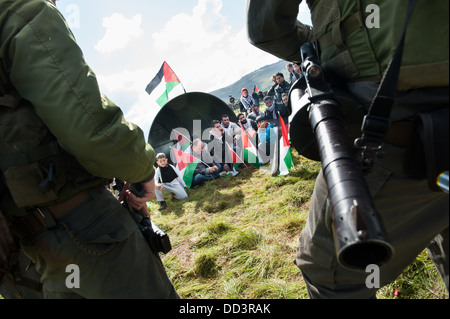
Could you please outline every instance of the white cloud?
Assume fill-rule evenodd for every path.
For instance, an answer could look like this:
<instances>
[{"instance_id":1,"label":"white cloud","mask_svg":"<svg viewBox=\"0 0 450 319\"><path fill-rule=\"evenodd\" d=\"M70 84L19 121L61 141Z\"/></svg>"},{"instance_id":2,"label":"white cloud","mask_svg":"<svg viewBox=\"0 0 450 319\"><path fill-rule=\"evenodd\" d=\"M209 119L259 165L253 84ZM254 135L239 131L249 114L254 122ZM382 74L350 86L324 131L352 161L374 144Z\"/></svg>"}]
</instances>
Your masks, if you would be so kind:
<instances>
[{"instance_id":1,"label":"white cloud","mask_svg":"<svg viewBox=\"0 0 450 319\"><path fill-rule=\"evenodd\" d=\"M108 53L121 48L125 48L134 36L142 36L149 39L153 47L146 48L145 60L141 68L124 70L107 76L98 75L98 79L103 92L114 100L114 96L127 96L129 101L128 105L121 105L126 119L140 126L146 135L152 121L160 108L155 102L158 96L156 91L149 96L144 90L146 86L157 72L163 61L167 61L178 77L188 92L209 92L227 86L238 80L243 76L265 65L277 62L278 58L260 50L249 44L245 27L237 31L228 23L226 17L221 14L222 0L199 0L191 12L177 14L168 20L159 30L150 34L142 34L141 25L141 16L137 15L130 20L125 19L122 15L116 14L104 19L103 24L107 30L104 38L97 44L96 49L101 53ZM126 61L121 60L119 65L126 67Z\"/></svg>"},{"instance_id":2,"label":"white cloud","mask_svg":"<svg viewBox=\"0 0 450 319\"><path fill-rule=\"evenodd\" d=\"M154 70L144 69L140 69L132 71L127 70L107 76L99 75L97 76L99 83L101 83L102 90L106 92L122 92L133 93L142 91L146 88L144 82L149 81L149 74Z\"/></svg>"},{"instance_id":3,"label":"white cloud","mask_svg":"<svg viewBox=\"0 0 450 319\"><path fill-rule=\"evenodd\" d=\"M148 95L146 92L142 91L136 95L137 101L132 105L131 109L125 114L125 119L139 126L143 130L145 138L147 141L150 128L154 118L155 118L160 110L160 106L155 102L154 97Z\"/></svg>"},{"instance_id":4,"label":"white cloud","mask_svg":"<svg viewBox=\"0 0 450 319\"><path fill-rule=\"evenodd\" d=\"M221 14L222 0L199 0L197 6L193 8L191 15L184 13L173 16L166 24L161 31L153 33L154 46L161 54L165 54L166 59L182 81L186 83L186 90L202 91L207 92L229 85L244 75L260 67L277 61L278 59L250 45L248 41L245 28L233 34L231 25L227 24L227 19Z\"/></svg>"},{"instance_id":5,"label":"white cloud","mask_svg":"<svg viewBox=\"0 0 450 319\"><path fill-rule=\"evenodd\" d=\"M131 19L127 19L121 14L115 13L109 17L105 17L102 24L106 29L105 36L96 44L95 49L102 54L109 53L125 48L133 38L138 38L144 33L141 27L142 19L140 14L135 15Z\"/></svg>"},{"instance_id":6,"label":"white cloud","mask_svg":"<svg viewBox=\"0 0 450 319\"><path fill-rule=\"evenodd\" d=\"M213 48L221 43L224 38L229 35L231 27L224 23L225 19L220 13L222 5L221 0L199 0L198 5L193 8L192 15L182 13L174 16L168 21L160 32L155 32L152 36L156 50L170 51L172 49L177 49L189 54L198 54L205 55L205 50Z\"/></svg>"},{"instance_id":7,"label":"white cloud","mask_svg":"<svg viewBox=\"0 0 450 319\"><path fill-rule=\"evenodd\" d=\"M132 71L123 71L112 76L102 78L102 81L110 81L105 86L115 85L117 90L130 92L132 80L137 93L141 91L156 73L163 61L167 61L179 78L188 92L193 91L209 92L227 86L238 80L244 75L262 66L276 62L277 58L252 46L248 41L245 26L236 32L221 13L222 5L222 0L198 0L197 5L189 12L175 15L164 24L160 30L151 34L152 46L145 49L146 54L141 56L144 60L141 65L145 67L153 67L154 71L139 69ZM103 24L107 30L104 38L97 43L96 50L102 53L108 53L121 48L125 48L133 37L142 36L147 39L151 36L143 33L141 26L141 18L139 14L128 20L119 14L114 14L110 17L104 19ZM126 66L126 61L121 60L120 65Z\"/></svg>"}]
</instances>

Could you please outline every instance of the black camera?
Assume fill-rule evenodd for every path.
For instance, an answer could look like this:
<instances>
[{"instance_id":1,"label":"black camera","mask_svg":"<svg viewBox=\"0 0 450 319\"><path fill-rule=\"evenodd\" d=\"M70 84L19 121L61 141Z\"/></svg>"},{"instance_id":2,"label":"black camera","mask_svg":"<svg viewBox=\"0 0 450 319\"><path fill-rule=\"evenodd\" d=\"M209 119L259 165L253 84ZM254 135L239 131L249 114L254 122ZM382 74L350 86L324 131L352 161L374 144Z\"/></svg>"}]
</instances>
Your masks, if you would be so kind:
<instances>
[{"instance_id":1,"label":"black camera","mask_svg":"<svg viewBox=\"0 0 450 319\"><path fill-rule=\"evenodd\" d=\"M149 217L143 217L141 221L138 226L141 231L148 242L152 250L156 253L161 252L164 254L168 253L172 249L170 241L169 236L154 223L150 219Z\"/></svg>"},{"instance_id":2,"label":"black camera","mask_svg":"<svg viewBox=\"0 0 450 319\"><path fill-rule=\"evenodd\" d=\"M170 241L169 236L154 223L151 221L149 217L140 212L133 210L136 213L140 214L143 218L138 222L138 226L140 230L149 244L154 253L157 254L160 252L164 254L168 253L172 249ZM132 193L141 198L145 192L141 183L130 184L129 188ZM123 205L128 207L125 201Z\"/></svg>"}]
</instances>

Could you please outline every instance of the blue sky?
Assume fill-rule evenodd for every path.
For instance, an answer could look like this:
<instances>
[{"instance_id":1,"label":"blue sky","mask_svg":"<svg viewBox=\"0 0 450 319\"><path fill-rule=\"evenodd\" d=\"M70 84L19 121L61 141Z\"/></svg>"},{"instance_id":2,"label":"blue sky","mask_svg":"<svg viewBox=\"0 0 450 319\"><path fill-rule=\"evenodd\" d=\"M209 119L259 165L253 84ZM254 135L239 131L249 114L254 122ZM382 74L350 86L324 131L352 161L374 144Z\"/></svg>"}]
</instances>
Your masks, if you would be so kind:
<instances>
[{"instance_id":1,"label":"blue sky","mask_svg":"<svg viewBox=\"0 0 450 319\"><path fill-rule=\"evenodd\" d=\"M268 64L276 62L277 58L250 45L247 39L245 25L246 0L88 0L57 0L57 6L68 22L85 56L86 61L96 73L102 92L122 108L126 119L140 126L147 136L152 120L160 109L155 102L158 96L156 91L150 96L143 90L157 72L164 61L167 61L179 78L187 92L199 91L207 92L224 87L236 81L246 74ZM306 4L302 3L299 15L299 20L311 24Z\"/></svg>"}]
</instances>

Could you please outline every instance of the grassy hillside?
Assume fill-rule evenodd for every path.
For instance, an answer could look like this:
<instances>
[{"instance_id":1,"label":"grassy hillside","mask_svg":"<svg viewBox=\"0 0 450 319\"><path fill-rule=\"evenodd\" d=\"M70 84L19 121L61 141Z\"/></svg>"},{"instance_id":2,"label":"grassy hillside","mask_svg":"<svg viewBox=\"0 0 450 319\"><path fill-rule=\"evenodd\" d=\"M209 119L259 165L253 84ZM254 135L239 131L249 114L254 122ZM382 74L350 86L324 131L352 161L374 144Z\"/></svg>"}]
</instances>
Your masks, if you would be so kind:
<instances>
[{"instance_id":1,"label":"grassy hillside","mask_svg":"<svg viewBox=\"0 0 450 319\"><path fill-rule=\"evenodd\" d=\"M149 204L153 221L169 234L173 248L167 255L161 256L170 277L181 297L187 299L301 299L308 298L305 284L300 271L293 263L296 253L299 235L307 219L310 198L314 187L314 181L320 169L320 164L297 155L294 150L294 165L289 176L281 177L271 177L252 167L243 168L237 177L224 177L188 191L189 198L183 201L177 201L167 195L168 208L161 212L157 211L159 206L154 199ZM376 296L380 299L441 299L448 298L448 293L433 264L424 250L395 282L381 289ZM393 295L396 290L400 292L400 296Z\"/></svg>"},{"instance_id":2,"label":"grassy hillside","mask_svg":"<svg viewBox=\"0 0 450 319\"><path fill-rule=\"evenodd\" d=\"M159 226L168 232L174 249L163 257L163 261L176 288L182 298L205 299L229 298L236 299L252 298L297 299L307 298L307 291L299 269L293 263L296 253L299 235L307 219L310 198L314 187L314 181L320 169L320 164L301 157L294 152L295 165L287 177L271 177L252 167L244 168L237 177L224 177L188 191L190 197L184 201L168 199L168 208L161 212L157 211L159 206L154 200L150 203L153 219ZM395 298L416 299L448 298L448 294L434 266L424 251L417 259L399 278L395 283L381 289L378 294L378 298L385 299ZM394 289L401 292L400 297L394 296Z\"/></svg>"}]
</instances>

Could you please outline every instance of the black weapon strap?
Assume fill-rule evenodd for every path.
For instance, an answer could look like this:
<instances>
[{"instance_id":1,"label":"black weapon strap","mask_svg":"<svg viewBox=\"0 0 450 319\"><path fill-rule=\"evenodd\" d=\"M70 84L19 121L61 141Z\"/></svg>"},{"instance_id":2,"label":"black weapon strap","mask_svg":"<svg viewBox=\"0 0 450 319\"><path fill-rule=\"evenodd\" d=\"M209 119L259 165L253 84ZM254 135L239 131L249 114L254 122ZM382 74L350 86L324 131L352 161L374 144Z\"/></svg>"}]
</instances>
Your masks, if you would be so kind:
<instances>
[{"instance_id":1,"label":"black weapon strap","mask_svg":"<svg viewBox=\"0 0 450 319\"><path fill-rule=\"evenodd\" d=\"M402 35L391 60L382 79L381 83L373 100L368 113L364 118L362 126L362 136L355 140L355 146L362 150L362 161L363 169L370 170L373 164L374 157L383 157L382 147L384 138L390 128L390 115L394 100L399 76L402 58L407 26L415 7L417 0L410 0L408 6L406 20L403 27Z\"/></svg>"}]
</instances>

